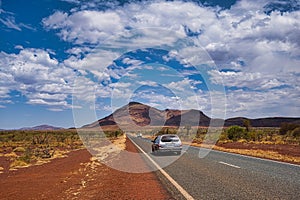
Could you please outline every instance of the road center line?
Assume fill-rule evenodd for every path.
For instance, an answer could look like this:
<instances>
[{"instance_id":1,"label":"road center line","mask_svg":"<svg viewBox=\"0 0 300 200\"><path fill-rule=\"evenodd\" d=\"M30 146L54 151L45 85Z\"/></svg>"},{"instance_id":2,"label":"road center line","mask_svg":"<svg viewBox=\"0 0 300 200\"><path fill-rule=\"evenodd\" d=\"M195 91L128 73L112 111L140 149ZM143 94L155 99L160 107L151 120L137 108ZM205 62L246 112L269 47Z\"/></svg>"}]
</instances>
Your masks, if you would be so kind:
<instances>
[{"instance_id":1,"label":"road center line","mask_svg":"<svg viewBox=\"0 0 300 200\"><path fill-rule=\"evenodd\" d=\"M239 169L240 169L240 167L235 165L230 164L225 162L219 161L219 163L225 165Z\"/></svg>"},{"instance_id":2,"label":"road center line","mask_svg":"<svg viewBox=\"0 0 300 200\"><path fill-rule=\"evenodd\" d=\"M156 163L147 153L132 140L128 137L135 146L145 155L164 176L170 181L183 196L188 200L193 200L194 198L184 189L174 180L171 176Z\"/></svg>"}]
</instances>

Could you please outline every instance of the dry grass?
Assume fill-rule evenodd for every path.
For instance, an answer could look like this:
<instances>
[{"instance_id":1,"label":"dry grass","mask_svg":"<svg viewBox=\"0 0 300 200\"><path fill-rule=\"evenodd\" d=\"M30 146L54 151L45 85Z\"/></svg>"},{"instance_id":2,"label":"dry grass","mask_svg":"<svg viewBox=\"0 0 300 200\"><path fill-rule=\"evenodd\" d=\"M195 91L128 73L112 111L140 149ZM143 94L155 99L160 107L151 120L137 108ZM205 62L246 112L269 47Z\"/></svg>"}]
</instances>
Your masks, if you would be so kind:
<instances>
[{"instance_id":1,"label":"dry grass","mask_svg":"<svg viewBox=\"0 0 300 200\"><path fill-rule=\"evenodd\" d=\"M23 147L17 147L12 151L17 152L25 152L27 150Z\"/></svg>"},{"instance_id":2,"label":"dry grass","mask_svg":"<svg viewBox=\"0 0 300 200\"><path fill-rule=\"evenodd\" d=\"M58 158L65 157L68 152L79 149L83 147L82 143L76 131L77 130L64 130L42 131L25 131L16 130L12 131L0 131L0 157L6 157L10 162L9 166L10 170L15 170L21 167L25 167L35 165L40 165L49 162L53 159Z\"/></svg>"},{"instance_id":3,"label":"dry grass","mask_svg":"<svg viewBox=\"0 0 300 200\"><path fill-rule=\"evenodd\" d=\"M125 150L126 146L125 141L126 143L126 136L125 134L122 136L120 136L112 140L112 143L118 147L119 149L124 150Z\"/></svg>"},{"instance_id":4,"label":"dry grass","mask_svg":"<svg viewBox=\"0 0 300 200\"><path fill-rule=\"evenodd\" d=\"M10 165L10 170L13 170L17 168L28 167L29 165L29 164L23 161L19 160L14 160Z\"/></svg>"},{"instance_id":5,"label":"dry grass","mask_svg":"<svg viewBox=\"0 0 300 200\"><path fill-rule=\"evenodd\" d=\"M15 152L11 152L11 153L4 154L3 156L5 157L9 157L14 158L18 157L16 153Z\"/></svg>"},{"instance_id":6,"label":"dry grass","mask_svg":"<svg viewBox=\"0 0 300 200\"><path fill-rule=\"evenodd\" d=\"M109 140L105 139L98 139L89 141L88 149L90 149L95 153L93 153L95 157L99 160L104 160L109 157L113 157L120 153L121 151L125 150L126 146L125 141L126 143L126 134L119 136L116 138L110 138Z\"/></svg>"}]
</instances>

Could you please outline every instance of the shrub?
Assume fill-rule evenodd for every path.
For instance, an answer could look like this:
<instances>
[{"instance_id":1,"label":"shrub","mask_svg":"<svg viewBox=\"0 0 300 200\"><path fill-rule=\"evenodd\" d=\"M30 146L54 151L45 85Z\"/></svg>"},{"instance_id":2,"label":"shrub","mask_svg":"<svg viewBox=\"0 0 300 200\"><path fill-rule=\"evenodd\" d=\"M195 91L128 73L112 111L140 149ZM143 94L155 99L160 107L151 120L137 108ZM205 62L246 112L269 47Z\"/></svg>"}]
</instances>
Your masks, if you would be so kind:
<instances>
[{"instance_id":1,"label":"shrub","mask_svg":"<svg viewBox=\"0 0 300 200\"><path fill-rule=\"evenodd\" d=\"M23 161L27 163L30 163L31 162L31 158L33 154L32 155L32 150L28 147L25 149L23 150L25 150L23 154L19 157L19 160Z\"/></svg>"},{"instance_id":2,"label":"shrub","mask_svg":"<svg viewBox=\"0 0 300 200\"><path fill-rule=\"evenodd\" d=\"M300 125L296 124L288 123L282 123L280 129L279 133L282 135L284 135L291 131L292 131L297 128L300 127Z\"/></svg>"},{"instance_id":3,"label":"shrub","mask_svg":"<svg viewBox=\"0 0 300 200\"><path fill-rule=\"evenodd\" d=\"M300 127L297 127L299 128L295 128L292 132L292 135L295 137L300 137Z\"/></svg>"},{"instance_id":4,"label":"shrub","mask_svg":"<svg viewBox=\"0 0 300 200\"><path fill-rule=\"evenodd\" d=\"M239 139L244 138L245 134L244 133L244 129L242 127L238 126L232 126L228 128L226 132L227 132L227 136L229 140L237 141Z\"/></svg>"},{"instance_id":5,"label":"shrub","mask_svg":"<svg viewBox=\"0 0 300 200\"><path fill-rule=\"evenodd\" d=\"M120 130L112 131L105 131L104 133L106 137L111 138L121 136L125 133L123 131L119 129ZM96 138L95 136L96 132L94 133L91 135L92 134L90 134L86 136L90 139L92 138ZM94 137L93 135L94 134Z\"/></svg>"},{"instance_id":6,"label":"shrub","mask_svg":"<svg viewBox=\"0 0 300 200\"><path fill-rule=\"evenodd\" d=\"M256 141L261 141L264 135L264 132L260 130L255 130L253 131L253 130L251 131L246 134L246 138L247 140Z\"/></svg>"}]
</instances>

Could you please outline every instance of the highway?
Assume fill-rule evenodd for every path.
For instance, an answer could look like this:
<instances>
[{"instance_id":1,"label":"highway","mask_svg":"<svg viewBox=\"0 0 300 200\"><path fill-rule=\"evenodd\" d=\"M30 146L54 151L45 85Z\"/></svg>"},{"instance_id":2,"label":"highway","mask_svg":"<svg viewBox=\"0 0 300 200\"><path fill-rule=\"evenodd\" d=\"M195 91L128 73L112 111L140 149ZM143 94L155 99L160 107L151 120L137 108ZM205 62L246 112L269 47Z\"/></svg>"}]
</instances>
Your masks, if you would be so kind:
<instances>
[{"instance_id":1,"label":"highway","mask_svg":"<svg viewBox=\"0 0 300 200\"><path fill-rule=\"evenodd\" d=\"M164 174L158 171L156 172L162 181L166 186L176 199L184 199L188 198L193 199L286 199L290 200L295 199L300 200L300 166L246 156L212 150L205 158L199 158L199 148L184 146L185 151L181 156L175 155L163 155L155 156L151 154L151 141L147 139L128 136L139 149L147 154L142 156L152 169L158 169L157 165L166 173L190 196L185 198L164 176ZM152 159L157 164L156 166L148 160Z\"/></svg>"}]
</instances>

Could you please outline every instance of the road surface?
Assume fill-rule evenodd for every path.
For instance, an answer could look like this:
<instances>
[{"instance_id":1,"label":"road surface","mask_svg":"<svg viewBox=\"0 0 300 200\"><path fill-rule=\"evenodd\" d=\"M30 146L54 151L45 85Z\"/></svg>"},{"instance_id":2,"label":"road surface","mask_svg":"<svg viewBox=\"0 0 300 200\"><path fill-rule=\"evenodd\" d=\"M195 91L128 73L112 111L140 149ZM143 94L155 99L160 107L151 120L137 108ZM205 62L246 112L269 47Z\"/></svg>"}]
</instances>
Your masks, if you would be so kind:
<instances>
[{"instance_id":1,"label":"road surface","mask_svg":"<svg viewBox=\"0 0 300 200\"><path fill-rule=\"evenodd\" d=\"M177 183L178 183L189 196L194 199L286 199L290 200L295 199L300 200L300 166L246 156L212 150L205 158L199 158L199 148L195 147L184 147L185 151L181 156L175 155L164 155L156 156L151 154L151 142L147 139L128 136L135 144L145 152L158 165ZM171 183L163 177L161 179L178 199L185 199ZM154 169L156 168L149 160L148 156L143 156L146 162ZM157 172L161 177L161 173Z\"/></svg>"}]
</instances>

